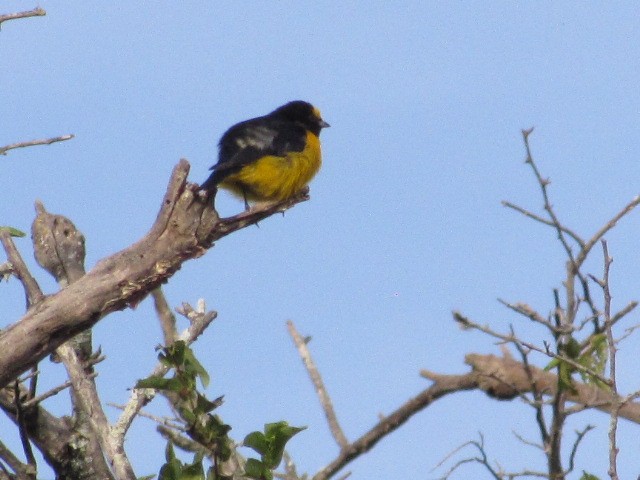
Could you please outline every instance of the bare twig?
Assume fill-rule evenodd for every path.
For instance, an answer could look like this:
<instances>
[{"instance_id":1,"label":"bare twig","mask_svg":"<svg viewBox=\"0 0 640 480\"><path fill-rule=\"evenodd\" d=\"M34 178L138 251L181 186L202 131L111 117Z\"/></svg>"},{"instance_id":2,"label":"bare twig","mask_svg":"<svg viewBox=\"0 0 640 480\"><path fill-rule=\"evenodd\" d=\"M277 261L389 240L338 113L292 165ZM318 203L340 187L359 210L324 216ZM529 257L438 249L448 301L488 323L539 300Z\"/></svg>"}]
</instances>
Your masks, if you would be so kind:
<instances>
[{"instance_id":1,"label":"bare twig","mask_svg":"<svg viewBox=\"0 0 640 480\"><path fill-rule=\"evenodd\" d=\"M503 342L513 344L519 344L526 348L567 363L577 370L586 374L608 385L608 379L603 376L599 373L581 364L565 355L557 354L548 349L541 348L534 344L522 340L512 333L508 335L502 334L493 330L487 326L478 324L472 321L460 313L461 312L452 312L455 321L465 328L478 330L502 341Z\"/></svg>"},{"instance_id":2,"label":"bare twig","mask_svg":"<svg viewBox=\"0 0 640 480\"><path fill-rule=\"evenodd\" d=\"M165 347L172 344L177 336L176 325L176 319L168 304L161 287L159 287L151 291L155 308L163 333Z\"/></svg>"},{"instance_id":3,"label":"bare twig","mask_svg":"<svg viewBox=\"0 0 640 480\"><path fill-rule=\"evenodd\" d=\"M9 150L20 148L31 147L29 146L47 145L58 142L70 140L70 139L74 138L74 134L70 134L51 138L34 140L31 141L19 142L0 147L0 155L6 155ZM2 17L0 17L0 24L2 20Z\"/></svg>"},{"instance_id":4,"label":"bare twig","mask_svg":"<svg viewBox=\"0 0 640 480\"><path fill-rule=\"evenodd\" d=\"M29 408L51 397L56 395L71 386L71 382L72 381L68 380L63 383L51 389L44 393L34 397L23 403L23 408ZM90 378L94 378L98 375L94 371L90 376Z\"/></svg>"},{"instance_id":5,"label":"bare twig","mask_svg":"<svg viewBox=\"0 0 640 480\"><path fill-rule=\"evenodd\" d=\"M145 410L140 410L138 413L139 416L146 418L160 425L166 426L166 427L184 432L188 429L181 423L179 419L166 417L160 417L144 411ZM123 404L119 404L108 402L107 405L120 410L124 411L127 406Z\"/></svg>"},{"instance_id":6,"label":"bare twig","mask_svg":"<svg viewBox=\"0 0 640 480\"><path fill-rule=\"evenodd\" d=\"M527 156L525 163L529 164L532 169L540 187L544 202L544 208L549 215L551 224L557 231L558 237L571 261L574 261L572 250L565 236L566 233L556 215L549 198L547 188L551 180L543 178L533 158L529 143L529 135L533 132L533 128L530 129L522 131Z\"/></svg>"},{"instance_id":7,"label":"bare twig","mask_svg":"<svg viewBox=\"0 0 640 480\"><path fill-rule=\"evenodd\" d=\"M470 463L478 463L484 466L494 479L499 480L503 480L504 476L502 475L491 466L488 460L484 446L484 438L483 433L479 432L480 441L473 440L464 443L445 456L443 460L438 463L437 468L443 465L447 460L467 446L473 446L479 452L480 456L475 456L462 459L455 463L439 480L446 480L459 468L465 464Z\"/></svg>"},{"instance_id":8,"label":"bare twig","mask_svg":"<svg viewBox=\"0 0 640 480\"><path fill-rule=\"evenodd\" d=\"M616 363L617 346L613 334L611 314L611 297L609 281L609 274L611 265L613 260L609 255L607 243L604 239L601 242L603 250L604 264L604 270L601 285L603 289L604 299L604 330L607 337L609 357L609 373L610 387L615 398L617 398ZM609 465L608 474L612 480L618 480L617 467L617 456L618 452L617 443L617 430L618 418L620 406L619 402L615 402L612 406L608 435L609 439Z\"/></svg>"},{"instance_id":9,"label":"bare twig","mask_svg":"<svg viewBox=\"0 0 640 480\"><path fill-rule=\"evenodd\" d=\"M39 7L32 10L20 12L17 13L0 15L0 26L5 21L18 19L31 17L36 16L45 16L46 14L45 10Z\"/></svg>"},{"instance_id":10,"label":"bare twig","mask_svg":"<svg viewBox=\"0 0 640 480\"><path fill-rule=\"evenodd\" d=\"M593 425L588 425L582 430L576 431L577 437L573 444L569 460L569 468L566 473L570 473L574 470L575 466L575 457L579 446L583 439L587 433L595 428Z\"/></svg>"},{"instance_id":11,"label":"bare twig","mask_svg":"<svg viewBox=\"0 0 640 480\"><path fill-rule=\"evenodd\" d=\"M530 306L526 304L522 303L511 303L499 298L498 301L505 306L510 309L528 318L533 321L542 325L548 328L549 330L554 331L558 328L536 311Z\"/></svg>"},{"instance_id":12,"label":"bare twig","mask_svg":"<svg viewBox=\"0 0 640 480\"><path fill-rule=\"evenodd\" d=\"M553 221L544 218L530 211L508 201L501 201L503 206L514 210L526 216L527 217L544 224L556 228L560 228L562 232L566 234L582 247L585 243L584 241L577 233L563 225L555 225Z\"/></svg>"},{"instance_id":13,"label":"bare twig","mask_svg":"<svg viewBox=\"0 0 640 480\"><path fill-rule=\"evenodd\" d=\"M13 268L13 272L20 280L23 285L25 292L26 302L27 308L37 303L43 298L43 294L36 280L31 274L16 247L7 229L0 228L0 240L6 252L7 257Z\"/></svg>"},{"instance_id":14,"label":"bare twig","mask_svg":"<svg viewBox=\"0 0 640 480\"><path fill-rule=\"evenodd\" d=\"M346 449L349 443L337 419L330 396L327 391L321 376L312 358L305 339L299 334L292 321L287 321L287 328L296 346L313 384L315 388L328 423L331 432L334 438L341 449Z\"/></svg>"},{"instance_id":15,"label":"bare twig","mask_svg":"<svg viewBox=\"0 0 640 480\"><path fill-rule=\"evenodd\" d=\"M18 381L14 381L14 403L21 441L27 462L27 464L33 473L31 477L35 479L35 473L37 470L37 466L29 438L26 425L26 420L24 410L21 403L20 392L20 385Z\"/></svg>"},{"instance_id":16,"label":"bare twig","mask_svg":"<svg viewBox=\"0 0 640 480\"><path fill-rule=\"evenodd\" d=\"M576 259L577 267L581 266L584 261L595 244L602 239L603 236L609 231L616 226L617 222L633 210L640 202L640 196L636 196L615 215L599 230L592 237L581 251Z\"/></svg>"},{"instance_id":17,"label":"bare twig","mask_svg":"<svg viewBox=\"0 0 640 480\"><path fill-rule=\"evenodd\" d=\"M335 459L313 476L311 480L325 480L330 478L350 462L368 451L379 441L405 423L409 418L435 401L450 393L477 388L477 376L473 373L462 375L439 375L431 372L423 371L422 374L434 382L431 386L416 396L410 399L367 432L343 449Z\"/></svg>"}]
</instances>

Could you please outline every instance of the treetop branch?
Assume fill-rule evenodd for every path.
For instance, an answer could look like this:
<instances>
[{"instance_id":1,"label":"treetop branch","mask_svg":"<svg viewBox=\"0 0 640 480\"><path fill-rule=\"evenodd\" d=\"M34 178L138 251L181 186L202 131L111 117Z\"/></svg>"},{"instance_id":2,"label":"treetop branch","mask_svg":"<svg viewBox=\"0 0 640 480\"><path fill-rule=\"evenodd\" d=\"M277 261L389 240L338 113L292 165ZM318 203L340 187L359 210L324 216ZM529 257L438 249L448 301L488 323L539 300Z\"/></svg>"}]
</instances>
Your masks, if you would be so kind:
<instances>
[{"instance_id":1,"label":"treetop branch","mask_svg":"<svg viewBox=\"0 0 640 480\"><path fill-rule=\"evenodd\" d=\"M0 387L4 386L66 341L82 331L91 327L109 313L136 305L155 288L168 280L186 261L203 255L218 239L308 199L307 190L285 201L253 209L228 218L220 218L209 199L203 196L197 185L187 183L190 164L183 158L174 169L157 218L149 233L136 243L122 251L100 261L91 271L69 286L33 305L21 320L0 333Z\"/></svg>"}]
</instances>

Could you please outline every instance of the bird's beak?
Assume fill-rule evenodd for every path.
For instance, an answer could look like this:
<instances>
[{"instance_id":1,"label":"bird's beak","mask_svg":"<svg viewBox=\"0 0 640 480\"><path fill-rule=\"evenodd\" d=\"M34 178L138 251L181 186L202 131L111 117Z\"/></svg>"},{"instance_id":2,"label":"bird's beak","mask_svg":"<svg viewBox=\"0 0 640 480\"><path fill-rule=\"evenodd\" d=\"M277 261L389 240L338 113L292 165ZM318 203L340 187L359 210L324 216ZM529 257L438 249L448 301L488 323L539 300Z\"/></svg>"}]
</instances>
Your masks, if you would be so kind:
<instances>
[{"instance_id":1,"label":"bird's beak","mask_svg":"<svg viewBox=\"0 0 640 480\"><path fill-rule=\"evenodd\" d=\"M322 128L326 128L330 127L330 124L323 120L320 120L319 126Z\"/></svg>"}]
</instances>

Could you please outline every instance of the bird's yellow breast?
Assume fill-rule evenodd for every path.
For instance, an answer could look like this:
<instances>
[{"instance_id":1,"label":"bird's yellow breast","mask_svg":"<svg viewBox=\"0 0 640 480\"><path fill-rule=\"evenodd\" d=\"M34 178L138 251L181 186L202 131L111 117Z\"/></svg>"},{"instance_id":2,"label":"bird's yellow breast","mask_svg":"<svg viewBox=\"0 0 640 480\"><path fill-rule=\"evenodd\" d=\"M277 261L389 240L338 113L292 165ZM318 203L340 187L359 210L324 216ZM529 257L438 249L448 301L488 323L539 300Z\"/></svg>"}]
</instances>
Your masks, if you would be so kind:
<instances>
[{"instance_id":1,"label":"bird's yellow breast","mask_svg":"<svg viewBox=\"0 0 640 480\"><path fill-rule=\"evenodd\" d=\"M266 201L264 200L280 201L289 198L297 193L310 182L321 167L321 151L319 137L310 132L306 132L306 147L300 152L289 152L282 156L263 156L254 162L244 166L239 171L228 176L220 183L221 187L229 190L233 193L249 200Z\"/></svg>"}]
</instances>

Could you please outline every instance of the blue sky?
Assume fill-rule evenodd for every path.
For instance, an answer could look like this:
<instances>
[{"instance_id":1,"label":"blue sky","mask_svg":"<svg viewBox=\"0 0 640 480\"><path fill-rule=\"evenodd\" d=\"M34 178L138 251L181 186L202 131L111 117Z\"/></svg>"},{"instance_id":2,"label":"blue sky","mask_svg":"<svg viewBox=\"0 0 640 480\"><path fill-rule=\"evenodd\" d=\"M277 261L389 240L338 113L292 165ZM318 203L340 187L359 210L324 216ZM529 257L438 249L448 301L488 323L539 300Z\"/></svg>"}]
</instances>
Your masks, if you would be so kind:
<instances>
[{"instance_id":1,"label":"blue sky","mask_svg":"<svg viewBox=\"0 0 640 480\"><path fill-rule=\"evenodd\" d=\"M634 1L610 4L559 2L216 2L90 3L74 0L65 2L41 1L47 17L6 22L0 33L0 145L70 133L77 137L69 142L14 151L0 159L3 199L0 203L0 223L29 230L35 199L41 199L49 211L69 216L87 237L87 267L141 238L153 222L172 168L182 156L192 162L191 180L200 183L207 177L220 135L234 122L264 114L291 99L304 99L316 104L332 127L322 132L324 165L311 187L311 201L219 241L205 257L185 264L164 289L172 306L203 298L220 316L194 349L212 375L209 397L225 394L226 402L219 412L239 439L264 423L284 419L310 428L293 440L290 449L300 471L315 472L337 454L313 391L284 325L289 318L306 335L349 439L354 439L428 383L417 375L421 367L444 373L465 372L464 353L498 353L492 339L457 329L449 313L456 308L480 322L542 340L541 332L499 305L495 298L527 302L545 314L552 310L552 288L561 286L565 259L552 231L500 206L506 199L541 213L542 201L530 170L525 166L521 129L536 126L530 144L544 176L550 176L552 201L562 219L587 237L637 194L640 99L640 22ZM478 393L461 393L436 403L349 467L353 478L433 478L444 472L431 470L449 451L483 431L489 456L509 470L545 467L542 454L515 441L512 430L536 440L533 416L524 404L492 402ZM105 401L124 403L128 388L151 370L161 333L148 300L135 310L110 315L97 326L94 339L108 357L98 379ZM635 212L606 237L615 261L611 275L615 309L639 297L638 219ZM605 414L587 414L573 418L567 435L590 422L596 425L576 458L579 466L604 478L607 466ZM137 421L127 445L139 475L157 472L164 450L149 420ZM1 285L0 304L7 325L22 316L23 296L17 280ZM620 474L624 479L638 473L634 457L636 426L621 424ZM625 341L620 352L622 389L638 389L631 369L637 356L637 338ZM48 294L57 287L33 262L27 238L18 243ZM236 199L220 196L220 213L230 215L244 208ZM0 13L32 9L35 5L20 1L4 1ZM483 471L469 466L457 478L483 478ZM63 377L59 367L47 368L52 386ZM587 266L594 275L603 271L598 255ZM49 403L52 410L64 413L62 398Z\"/></svg>"}]
</instances>

